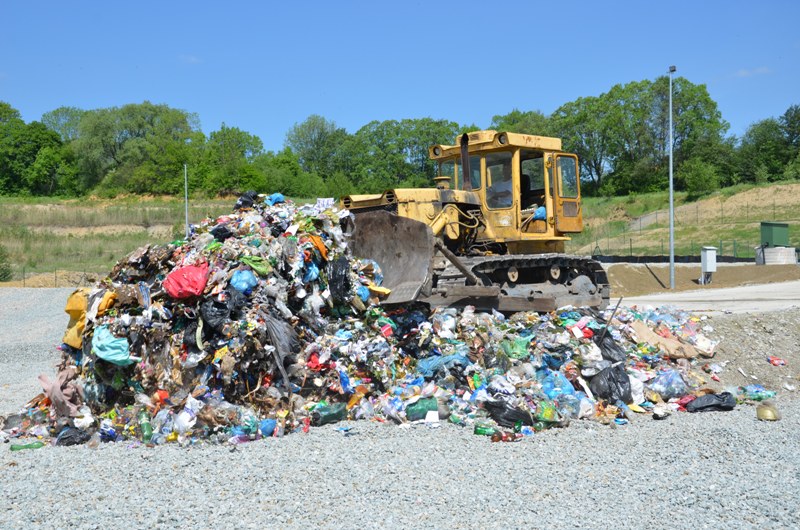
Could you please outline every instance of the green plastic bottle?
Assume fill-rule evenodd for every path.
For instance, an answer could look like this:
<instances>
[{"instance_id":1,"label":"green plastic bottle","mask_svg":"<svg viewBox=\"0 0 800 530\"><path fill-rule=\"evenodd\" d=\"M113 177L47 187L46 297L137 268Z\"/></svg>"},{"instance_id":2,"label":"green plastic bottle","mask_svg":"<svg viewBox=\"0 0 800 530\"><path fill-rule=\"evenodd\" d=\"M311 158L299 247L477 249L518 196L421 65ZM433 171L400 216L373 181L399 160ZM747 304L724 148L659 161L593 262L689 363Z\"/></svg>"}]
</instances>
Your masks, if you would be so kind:
<instances>
[{"instance_id":1,"label":"green plastic bottle","mask_svg":"<svg viewBox=\"0 0 800 530\"><path fill-rule=\"evenodd\" d=\"M316 406L312 412L312 421L315 426L319 426L344 420L347 416L347 412L346 403L336 403L329 406Z\"/></svg>"},{"instance_id":2,"label":"green plastic bottle","mask_svg":"<svg viewBox=\"0 0 800 530\"><path fill-rule=\"evenodd\" d=\"M45 444L40 441L31 442L22 444L13 444L9 447L11 451L17 451L29 449L35 449L43 447Z\"/></svg>"},{"instance_id":3,"label":"green plastic bottle","mask_svg":"<svg viewBox=\"0 0 800 530\"><path fill-rule=\"evenodd\" d=\"M498 432L496 428L494 428L491 424L482 422L477 422L474 427L473 434L478 435L491 436Z\"/></svg>"},{"instance_id":4,"label":"green plastic bottle","mask_svg":"<svg viewBox=\"0 0 800 530\"><path fill-rule=\"evenodd\" d=\"M139 421L141 429L142 435L142 439L144 443L149 443L152 439L153 434L153 430L147 410L142 409L139 414Z\"/></svg>"}]
</instances>

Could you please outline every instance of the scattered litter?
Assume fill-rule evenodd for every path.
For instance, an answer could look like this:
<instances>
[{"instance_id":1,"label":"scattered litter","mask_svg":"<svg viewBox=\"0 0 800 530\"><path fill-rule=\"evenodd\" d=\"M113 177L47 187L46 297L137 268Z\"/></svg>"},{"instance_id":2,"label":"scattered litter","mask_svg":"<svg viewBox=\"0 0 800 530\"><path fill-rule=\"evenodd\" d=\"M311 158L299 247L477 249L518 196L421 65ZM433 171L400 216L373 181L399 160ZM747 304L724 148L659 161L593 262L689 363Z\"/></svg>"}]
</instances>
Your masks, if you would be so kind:
<instances>
[{"instance_id":1,"label":"scattered litter","mask_svg":"<svg viewBox=\"0 0 800 530\"><path fill-rule=\"evenodd\" d=\"M767 356L767 361L774 366L786 366L787 364L785 360L778 357L772 356Z\"/></svg>"},{"instance_id":2,"label":"scattered litter","mask_svg":"<svg viewBox=\"0 0 800 530\"><path fill-rule=\"evenodd\" d=\"M744 370L741 367L737 368L737 369L742 376L746 378L750 378L754 380L758 380L757 376L753 375L747 375Z\"/></svg>"},{"instance_id":3,"label":"scattered litter","mask_svg":"<svg viewBox=\"0 0 800 530\"><path fill-rule=\"evenodd\" d=\"M762 401L776 397L776 392L768 390L763 386L754 384L738 388L738 398L743 400Z\"/></svg>"},{"instance_id":4,"label":"scattered litter","mask_svg":"<svg viewBox=\"0 0 800 530\"><path fill-rule=\"evenodd\" d=\"M756 414L758 419L762 421L777 421L781 419L781 416L774 403L770 401L766 401L760 404L756 408Z\"/></svg>"}]
</instances>

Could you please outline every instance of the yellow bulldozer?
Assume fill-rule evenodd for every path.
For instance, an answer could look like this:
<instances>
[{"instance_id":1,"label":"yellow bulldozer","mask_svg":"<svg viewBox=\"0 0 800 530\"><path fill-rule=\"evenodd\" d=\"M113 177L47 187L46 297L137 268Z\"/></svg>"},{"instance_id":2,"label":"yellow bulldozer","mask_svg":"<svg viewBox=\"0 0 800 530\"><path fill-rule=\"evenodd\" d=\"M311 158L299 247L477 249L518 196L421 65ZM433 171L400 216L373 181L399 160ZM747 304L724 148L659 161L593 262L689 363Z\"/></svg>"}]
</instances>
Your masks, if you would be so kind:
<instances>
[{"instance_id":1,"label":"yellow bulldozer","mask_svg":"<svg viewBox=\"0 0 800 530\"><path fill-rule=\"evenodd\" d=\"M346 229L354 255L375 260L383 270L383 286L392 291L383 303L395 305L419 300L434 306L474 306L508 313L527 310L550 311L569 305L602 308L607 306L610 294L606 272L600 263L588 257L564 254L565 241L583 228L578 157L561 150L562 144L558 138L486 130L467 133L456 139L456 145L434 145L429 148L429 157L437 163L436 187L429 189L391 189L379 194L343 196L341 204L352 213Z\"/></svg>"}]
</instances>

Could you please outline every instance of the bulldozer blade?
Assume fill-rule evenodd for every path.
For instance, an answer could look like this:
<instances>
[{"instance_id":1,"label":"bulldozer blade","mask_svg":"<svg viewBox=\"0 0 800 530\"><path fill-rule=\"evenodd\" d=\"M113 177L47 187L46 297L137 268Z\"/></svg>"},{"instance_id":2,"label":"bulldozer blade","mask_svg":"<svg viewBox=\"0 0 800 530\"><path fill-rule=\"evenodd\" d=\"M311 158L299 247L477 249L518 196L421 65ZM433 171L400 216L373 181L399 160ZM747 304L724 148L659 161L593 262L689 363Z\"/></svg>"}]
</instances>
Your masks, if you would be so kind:
<instances>
[{"instance_id":1,"label":"bulldozer blade","mask_svg":"<svg viewBox=\"0 0 800 530\"><path fill-rule=\"evenodd\" d=\"M424 223L385 211L375 211L357 214L349 243L354 257L371 259L379 263L384 279L382 285L392 291L383 302L387 304L397 304L416 301L424 290L429 290L432 277L432 260L435 250L435 239L429 227Z\"/></svg>"}]
</instances>

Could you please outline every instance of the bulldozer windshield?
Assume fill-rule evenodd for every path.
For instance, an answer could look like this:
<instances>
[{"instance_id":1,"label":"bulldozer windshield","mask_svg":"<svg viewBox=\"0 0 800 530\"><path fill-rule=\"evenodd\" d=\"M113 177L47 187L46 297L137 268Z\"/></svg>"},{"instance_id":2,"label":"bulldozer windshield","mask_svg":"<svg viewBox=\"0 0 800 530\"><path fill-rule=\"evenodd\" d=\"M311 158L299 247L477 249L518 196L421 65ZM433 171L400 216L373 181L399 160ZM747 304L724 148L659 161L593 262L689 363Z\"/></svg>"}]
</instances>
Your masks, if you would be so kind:
<instances>
[{"instance_id":1,"label":"bulldozer windshield","mask_svg":"<svg viewBox=\"0 0 800 530\"><path fill-rule=\"evenodd\" d=\"M444 166L446 164L451 164L450 167L451 175L453 164L457 175L458 184L457 185L458 189L465 190L469 189L476 190L481 189L480 168L480 156L470 156L470 187L467 186L463 173L463 167L460 161L460 157L442 163L440 167Z\"/></svg>"}]
</instances>

